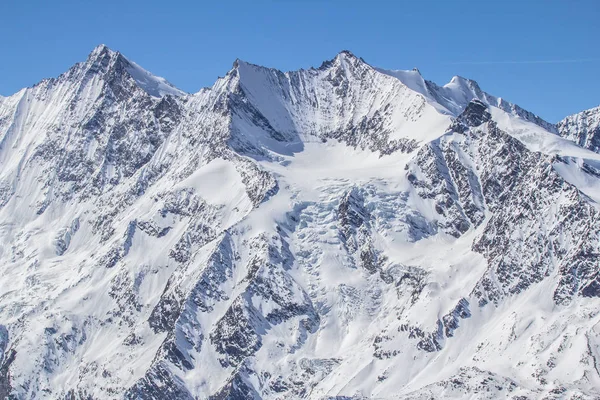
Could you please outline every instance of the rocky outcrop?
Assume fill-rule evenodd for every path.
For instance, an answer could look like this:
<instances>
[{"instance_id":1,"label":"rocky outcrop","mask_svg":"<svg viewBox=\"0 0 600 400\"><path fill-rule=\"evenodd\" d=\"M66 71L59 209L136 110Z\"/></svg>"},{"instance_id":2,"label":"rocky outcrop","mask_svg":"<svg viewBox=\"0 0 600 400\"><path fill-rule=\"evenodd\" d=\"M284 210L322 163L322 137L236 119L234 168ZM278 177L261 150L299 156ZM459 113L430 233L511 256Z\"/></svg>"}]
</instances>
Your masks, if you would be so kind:
<instances>
[{"instance_id":1,"label":"rocky outcrop","mask_svg":"<svg viewBox=\"0 0 600 400\"><path fill-rule=\"evenodd\" d=\"M575 142L580 146L596 152L600 152L600 107L596 107L567 117L557 124L558 133L562 136Z\"/></svg>"}]
</instances>

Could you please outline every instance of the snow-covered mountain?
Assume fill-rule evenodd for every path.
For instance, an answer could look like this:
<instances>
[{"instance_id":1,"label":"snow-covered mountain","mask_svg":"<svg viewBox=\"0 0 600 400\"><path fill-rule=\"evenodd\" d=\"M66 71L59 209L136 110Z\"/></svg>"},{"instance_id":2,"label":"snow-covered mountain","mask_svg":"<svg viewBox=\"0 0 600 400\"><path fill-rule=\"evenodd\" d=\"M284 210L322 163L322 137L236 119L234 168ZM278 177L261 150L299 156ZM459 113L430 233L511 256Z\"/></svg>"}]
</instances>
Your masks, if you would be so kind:
<instances>
[{"instance_id":1,"label":"snow-covered mountain","mask_svg":"<svg viewBox=\"0 0 600 400\"><path fill-rule=\"evenodd\" d=\"M315 69L284 72L235 60L233 68L210 88L188 95L105 46L98 46L86 60L59 76L0 100L0 397L20 399L285 399L428 399L433 398L600 399L600 156L597 152L598 109L586 111L553 125L514 104L486 93L473 81L458 77L442 87L424 79L418 71L382 71L345 50Z\"/></svg>"}]
</instances>

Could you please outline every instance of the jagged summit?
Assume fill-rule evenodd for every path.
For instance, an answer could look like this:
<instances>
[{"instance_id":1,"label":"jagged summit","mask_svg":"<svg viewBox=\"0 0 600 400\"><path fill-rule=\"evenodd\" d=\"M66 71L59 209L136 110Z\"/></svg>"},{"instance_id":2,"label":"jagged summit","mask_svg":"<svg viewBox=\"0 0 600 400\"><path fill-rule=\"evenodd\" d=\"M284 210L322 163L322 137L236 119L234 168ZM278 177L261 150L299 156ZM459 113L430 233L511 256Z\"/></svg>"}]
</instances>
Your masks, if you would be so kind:
<instances>
[{"instance_id":1,"label":"jagged summit","mask_svg":"<svg viewBox=\"0 0 600 400\"><path fill-rule=\"evenodd\" d=\"M153 97L161 97L165 95L182 96L186 93L178 89L165 79L154 75L128 59L118 51L114 51L104 44L100 44L90 53L85 63L90 73L108 73L113 72L117 74L128 74L136 83L140 88Z\"/></svg>"},{"instance_id":2,"label":"jagged summit","mask_svg":"<svg viewBox=\"0 0 600 400\"><path fill-rule=\"evenodd\" d=\"M96 73L105 74L110 72L123 73L124 70L130 66L130 63L120 52L111 50L110 48L103 44L101 44L94 48L83 64L90 73ZM73 68L77 68L77 65Z\"/></svg>"},{"instance_id":3,"label":"jagged summit","mask_svg":"<svg viewBox=\"0 0 600 400\"><path fill-rule=\"evenodd\" d=\"M338 56L352 57L357 58L350 50L343 49L345 50L341 50L338 54Z\"/></svg>"},{"instance_id":4,"label":"jagged summit","mask_svg":"<svg viewBox=\"0 0 600 400\"><path fill-rule=\"evenodd\" d=\"M362 62L360 63L369 64L361 57L357 56L352 52L349 50L341 50L336 56L334 59L339 59L350 60L353 62Z\"/></svg>"},{"instance_id":5,"label":"jagged summit","mask_svg":"<svg viewBox=\"0 0 600 400\"><path fill-rule=\"evenodd\" d=\"M339 66L343 63L350 63L354 65L360 64L369 65L361 58L356 56L348 50L341 50L336 56L329 60L324 61L319 68L309 68L309 70L325 70L335 66ZM289 71L285 72L278 69L242 60L237 58L232 65L232 69L236 70L241 66L247 66L272 71L283 74L296 73L296 72L305 71L302 69Z\"/></svg>"},{"instance_id":6,"label":"jagged summit","mask_svg":"<svg viewBox=\"0 0 600 400\"><path fill-rule=\"evenodd\" d=\"M457 118L472 99L477 99L489 105L555 132L556 128L551 124L513 104L484 92L475 81L456 76L446 85L440 86L424 78L418 69L408 70L386 70L372 66L344 49L332 59L323 63L319 68L286 72L236 60L234 67L235 76L239 78L239 86L248 96L256 108L274 129L291 138L304 137L313 135L339 137L341 131L352 131L357 121L377 109L381 112L387 106L388 120L392 120L391 114L404 110L405 118L410 118L409 110L424 100L427 105L425 109L432 109L439 115ZM326 110L315 109L314 100L329 93L327 102L336 97L344 98L346 92L349 97L357 96L357 102L350 101L347 106L340 104L340 112L346 120L344 128L332 127ZM381 129L390 138L408 137L417 139L427 135L418 133L422 128L411 126L404 121L401 125L392 123ZM295 120L301 118L300 114L315 115L317 123L310 126ZM442 123L443 118L436 116L421 119L433 123ZM388 93L385 101L374 93ZM352 141L358 143L364 141L354 135ZM411 129L415 134L409 135L407 129ZM370 99L368 103L362 104L365 99ZM309 104L302 104L304 98ZM403 119L393 118L398 122Z\"/></svg>"},{"instance_id":7,"label":"jagged summit","mask_svg":"<svg viewBox=\"0 0 600 400\"><path fill-rule=\"evenodd\" d=\"M355 65L359 63L368 65L365 60L360 57L358 57L348 50L342 50L334 58L325 61L316 69L321 70L325 70L341 63L345 62L349 62Z\"/></svg>"},{"instance_id":8,"label":"jagged summit","mask_svg":"<svg viewBox=\"0 0 600 400\"><path fill-rule=\"evenodd\" d=\"M462 112L471 99L478 99L496 107L500 107L507 111L511 110L518 113L524 118L529 119L544 126L547 129L556 131L551 124L511 103L504 100L490 95L481 90L477 82L460 76L454 76L450 82L442 86L436 84L423 78L420 72L416 67L411 70L387 70L371 66L364 60L348 50L342 50L333 59L323 62L317 70L322 71L337 69L339 74L346 75L351 74L360 79L364 71L373 70L383 74L397 78L402 84L426 97L439 111L447 113L456 117ZM167 94L175 96L182 96L187 94L176 88L165 79L152 74L124 56L119 52L111 49L103 43L93 49L84 64L89 66L91 72L106 71L111 68L122 71L126 71L135 81L137 85L153 97L161 97ZM240 66L265 71L277 75L295 74L304 70L286 72L236 59L232 67L232 71L238 71Z\"/></svg>"},{"instance_id":9,"label":"jagged summit","mask_svg":"<svg viewBox=\"0 0 600 400\"><path fill-rule=\"evenodd\" d=\"M450 82L443 86L448 87L446 86L455 85L468 86L479 89L479 84L475 81L458 75L456 75L451 78Z\"/></svg>"},{"instance_id":10,"label":"jagged summit","mask_svg":"<svg viewBox=\"0 0 600 400\"><path fill-rule=\"evenodd\" d=\"M598 106L567 117L558 123L557 126L559 134L564 137L574 141L581 146L597 152L600 151L600 106Z\"/></svg>"},{"instance_id":11,"label":"jagged summit","mask_svg":"<svg viewBox=\"0 0 600 400\"><path fill-rule=\"evenodd\" d=\"M90 53L87 59L90 60L96 59L99 55L104 54L108 54L110 55L116 53L116 51L111 50L107 45L103 44L98 44Z\"/></svg>"}]
</instances>

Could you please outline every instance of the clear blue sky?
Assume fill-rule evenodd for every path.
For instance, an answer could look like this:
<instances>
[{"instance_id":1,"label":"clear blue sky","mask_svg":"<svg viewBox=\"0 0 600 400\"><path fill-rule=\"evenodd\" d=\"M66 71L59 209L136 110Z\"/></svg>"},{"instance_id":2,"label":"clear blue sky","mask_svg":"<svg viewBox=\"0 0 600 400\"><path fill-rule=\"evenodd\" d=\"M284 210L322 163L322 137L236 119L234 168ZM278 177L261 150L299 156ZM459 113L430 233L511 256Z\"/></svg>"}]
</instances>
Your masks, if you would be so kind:
<instances>
[{"instance_id":1,"label":"clear blue sky","mask_svg":"<svg viewBox=\"0 0 600 400\"><path fill-rule=\"evenodd\" d=\"M350 50L373 65L390 69L410 69L417 66L425 78L444 85L455 74L477 80L484 90L518 104L552 122L572 113L600 104L600 0L543 0L381 1L323 0L236 1L72 0L1 0L0 5L0 94L9 95L46 77L57 76L73 64L84 59L97 44L104 43L156 74L164 77L185 91L193 92L212 83L227 72L236 58L263 65L286 70L318 66L344 48Z\"/></svg>"}]
</instances>

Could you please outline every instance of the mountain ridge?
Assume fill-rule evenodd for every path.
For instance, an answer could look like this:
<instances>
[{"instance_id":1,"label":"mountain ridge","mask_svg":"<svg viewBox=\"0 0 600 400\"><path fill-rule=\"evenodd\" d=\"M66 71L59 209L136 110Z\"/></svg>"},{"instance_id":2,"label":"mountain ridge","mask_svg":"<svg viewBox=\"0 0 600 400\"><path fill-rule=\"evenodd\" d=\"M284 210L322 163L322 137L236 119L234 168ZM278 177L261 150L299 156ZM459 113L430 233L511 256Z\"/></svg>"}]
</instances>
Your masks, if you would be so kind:
<instances>
[{"instance_id":1,"label":"mountain ridge","mask_svg":"<svg viewBox=\"0 0 600 400\"><path fill-rule=\"evenodd\" d=\"M387 70L375 67L368 63L361 57L357 56L349 50L341 50L335 57L330 60L325 61L318 67L309 67L308 70L318 70L332 63L340 56L346 55L371 67L383 73L392 73L391 76L393 76L393 72L413 72L419 69L407 70ZM475 92L480 92L487 96L491 95L481 91L477 82L455 74L449 82L442 86L430 81L423 79L427 83L438 89L447 87L457 81L461 81L472 87ZM104 44L100 44L88 55L88 59L97 53L105 52L117 54L121 57L128 63L133 64L152 76L159 79L164 80L164 78L154 76L143 69L123 55L119 51L113 50ZM294 72L304 71L303 69L285 72L273 67L268 67L238 59L233 62L233 70L238 61L250 65L280 72L284 74ZM170 94L177 95L191 95L190 93L186 93L175 87L165 80L165 85L176 89ZM535 114L531 114L533 118L537 119L548 126L556 125L546 122ZM30 87L34 87L47 80L52 80L58 78L46 78ZM509 102L508 106L514 106L524 111L526 111L514 103ZM11 97L19 92L8 96L0 96L6 98ZM500 99L496 101L501 102L506 100ZM81 63L77 63L70 69ZM206 88L203 88L198 91L200 92ZM420 72L417 73L421 76Z\"/></svg>"}]
</instances>

